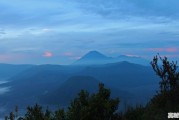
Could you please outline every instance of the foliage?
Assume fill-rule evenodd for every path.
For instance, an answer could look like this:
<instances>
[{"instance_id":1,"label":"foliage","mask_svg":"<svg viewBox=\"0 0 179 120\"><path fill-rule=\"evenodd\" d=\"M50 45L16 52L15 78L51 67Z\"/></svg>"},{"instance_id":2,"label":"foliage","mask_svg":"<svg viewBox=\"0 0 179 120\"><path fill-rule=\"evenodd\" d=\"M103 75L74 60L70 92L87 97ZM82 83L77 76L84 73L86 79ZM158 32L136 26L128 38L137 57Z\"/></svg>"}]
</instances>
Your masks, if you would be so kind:
<instances>
[{"instance_id":1,"label":"foliage","mask_svg":"<svg viewBox=\"0 0 179 120\"><path fill-rule=\"evenodd\" d=\"M145 111L145 107L144 107L140 105L136 105L135 107L128 107L124 114L122 118L124 119L122 120L143 120L143 115Z\"/></svg>"},{"instance_id":2,"label":"foliage","mask_svg":"<svg viewBox=\"0 0 179 120\"><path fill-rule=\"evenodd\" d=\"M126 112L123 115L122 119L125 120L167 120L168 112L178 112L179 110L179 73L177 67L177 62L170 62L167 57L162 57L158 55L154 57L152 63L151 61L151 65L156 74L160 77L161 81L159 82L160 88L156 95L153 96L153 97L148 103L145 107L137 106L133 108L128 108ZM160 64L161 62L161 66Z\"/></svg>"},{"instance_id":3,"label":"foliage","mask_svg":"<svg viewBox=\"0 0 179 120\"><path fill-rule=\"evenodd\" d=\"M82 90L79 94L78 97L73 100L67 111L65 111L62 109L60 109L54 112L54 113L47 109L46 108L45 113L42 109L42 107L37 104L35 106L31 107L27 107L27 111L24 117L20 117L16 119L21 120L114 120L117 118L116 111L118 108L119 99L118 98L114 99L110 97L110 90L105 88L104 85L105 84L99 84L99 91L96 93L91 95L86 91ZM7 120L14 120L15 118L15 116L12 112L9 116L9 117L6 117ZM12 119L11 117L12 115L13 117Z\"/></svg>"},{"instance_id":4,"label":"foliage","mask_svg":"<svg viewBox=\"0 0 179 120\"><path fill-rule=\"evenodd\" d=\"M144 117L145 115L146 120L148 119L159 120L163 120L167 119L168 112L178 112L179 110L179 73L177 67L177 62L171 61L173 62L169 62L166 56L163 58L159 56L155 56L152 61L151 64L153 68L157 75L161 78L160 85L160 89L157 94L153 97L147 105ZM159 65L159 60L161 61L162 65Z\"/></svg>"},{"instance_id":5,"label":"foliage","mask_svg":"<svg viewBox=\"0 0 179 120\"><path fill-rule=\"evenodd\" d=\"M104 84L99 84L99 92L90 96L89 97L89 93L86 91L81 91L78 98L74 99L71 104L67 113L68 115L68 120L109 120L113 118L116 110L118 109L118 105L119 101L118 98L114 99L111 99L110 96L110 90L104 88Z\"/></svg>"},{"instance_id":6,"label":"foliage","mask_svg":"<svg viewBox=\"0 0 179 120\"><path fill-rule=\"evenodd\" d=\"M155 56L152 61L151 64L153 68L153 69L156 73L161 79L160 84L160 92L161 94L166 92L173 91L171 92L176 92L178 90L179 86L179 72L177 72L177 62L171 61L173 62L169 62L167 58L167 57L162 58L162 57ZM162 63L162 66L158 65L158 61L159 59Z\"/></svg>"},{"instance_id":7,"label":"foliage","mask_svg":"<svg viewBox=\"0 0 179 120\"><path fill-rule=\"evenodd\" d=\"M118 98L114 99L110 97L111 91L105 88L103 84L99 84L99 89L97 93L90 95L87 91L83 90L79 93L78 97L73 100L67 110L62 109L56 110L58 111L52 112L47 109L43 111L41 106L37 105L37 104L33 107L28 107L26 113L24 117L18 118L18 108L15 109L15 115L12 111L7 117L6 115L5 120L16 120L14 119L23 120L167 120L168 112L179 112L179 73L177 67L177 62L169 62L166 56L163 58L159 56L155 56L151 64L155 73L162 79L159 83L160 89L154 97L150 100L146 106L142 106L130 107L123 113L117 112L119 102ZM159 64L161 61L162 65Z\"/></svg>"}]
</instances>

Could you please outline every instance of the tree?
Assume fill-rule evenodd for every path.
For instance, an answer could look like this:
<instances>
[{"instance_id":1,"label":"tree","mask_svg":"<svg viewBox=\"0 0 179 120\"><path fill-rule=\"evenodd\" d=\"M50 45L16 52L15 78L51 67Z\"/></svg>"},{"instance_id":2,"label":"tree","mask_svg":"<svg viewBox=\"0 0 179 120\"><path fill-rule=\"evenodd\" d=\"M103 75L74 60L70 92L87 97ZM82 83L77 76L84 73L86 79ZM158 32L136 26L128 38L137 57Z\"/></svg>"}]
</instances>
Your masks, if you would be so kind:
<instances>
[{"instance_id":1,"label":"tree","mask_svg":"<svg viewBox=\"0 0 179 120\"><path fill-rule=\"evenodd\" d=\"M15 120L17 117L18 112L18 108L16 106L15 111L15 115L14 112L10 112L8 116L5 116L5 120Z\"/></svg>"},{"instance_id":2,"label":"tree","mask_svg":"<svg viewBox=\"0 0 179 120\"><path fill-rule=\"evenodd\" d=\"M151 63L152 67L155 72L161 79L160 83L159 81L160 86L160 90L157 93L150 101L147 105L146 108L144 116L145 119L148 120L152 119L155 120L167 120L168 111L169 112L178 112L179 110L179 73L177 67L177 62L172 61L171 63L166 56L162 58L160 55L154 57L152 62ZM159 64L162 63L162 65Z\"/></svg>"},{"instance_id":3,"label":"tree","mask_svg":"<svg viewBox=\"0 0 179 120\"><path fill-rule=\"evenodd\" d=\"M158 94L153 99L154 102L156 98L158 101L161 97L162 99L160 101L161 107L164 106L169 105L167 106L172 108L168 110L172 110L173 107L173 110L179 110L179 73L177 67L177 62L171 61L173 62L169 62L167 58L167 57L162 58L162 57L155 56L152 62L151 63L152 66L157 75L161 78L160 85L160 90ZM158 65L158 61L159 59L162 63L162 66L160 66Z\"/></svg>"},{"instance_id":4,"label":"tree","mask_svg":"<svg viewBox=\"0 0 179 120\"><path fill-rule=\"evenodd\" d=\"M160 86L160 91L161 93L170 91L174 92L172 91L178 91L179 85L179 72L177 72L177 62L171 61L173 62L169 62L167 58L168 57L161 58L163 57L157 56L156 55L151 63L151 64L153 68L153 69L156 73L161 79ZM162 63L162 66L159 66L158 61L159 59Z\"/></svg>"},{"instance_id":5,"label":"tree","mask_svg":"<svg viewBox=\"0 0 179 120\"><path fill-rule=\"evenodd\" d=\"M55 110L55 114L53 120L66 120L66 115L64 109L60 109L56 111Z\"/></svg>"},{"instance_id":6,"label":"tree","mask_svg":"<svg viewBox=\"0 0 179 120\"><path fill-rule=\"evenodd\" d=\"M68 120L111 120L114 118L116 110L118 109L119 100L118 98L114 99L113 100L110 96L110 90L105 88L104 89L104 84L99 84L99 89L98 93L94 94L93 94L90 96L88 92L83 90L79 93L79 97L75 98L71 103L71 106L68 108L67 117Z\"/></svg>"},{"instance_id":7,"label":"tree","mask_svg":"<svg viewBox=\"0 0 179 120\"><path fill-rule=\"evenodd\" d=\"M168 120L167 115L168 117L168 112L178 112L179 110L179 73L177 67L177 62L172 61L171 63L166 56L162 58L160 55L156 55L151 62L151 65L154 71L160 78L161 79L159 83L160 87L158 88L160 88L156 95L153 96L153 97L148 103L145 107L139 106L134 107L136 108L128 108L126 112L123 114L122 119L127 120Z\"/></svg>"},{"instance_id":8,"label":"tree","mask_svg":"<svg viewBox=\"0 0 179 120\"><path fill-rule=\"evenodd\" d=\"M141 105L136 105L135 107L131 107L129 106L122 117L123 120L144 120L143 117L143 115L145 111L145 107L144 107Z\"/></svg>"},{"instance_id":9,"label":"tree","mask_svg":"<svg viewBox=\"0 0 179 120\"><path fill-rule=\"evenodd\" d=\"M78 95L71 103L71 104L66 112L64 109L59 109L53 113L47 108L44 113L42 107L37 104L35 106L31 107L27 107L27 111L24 117L20 117L19 119L17 115L16 118L18 118L18 120L118 120L119 117L116 111L117 111L119 102L119 99L117 98L113 99L110 95L111 94L110 90L105 88L104 85L105 84L99 84L99 88L98 92L91 95L86 91L85 90L81 90L81 91ZM14 120L15 116L13 113L11 113L9 118L7 115L6 119L10 118L10 120ZM18 109L16 106L15 112L19 110Z\"/></svg>"},{"instance_id":10,"label":"tree","mask_svg":"<svg viewBox=\"0 0 179 120\"><path fill-rule=\"evenodd\" d=\"M48 108L44 111L46 112L43 111L41 106L37 104L35 106L31 107L27 107L27 111L24 118L23 119L22 117L18 119L27 120L51 120L52 118L52 114L50 110L48 110Z\"/></svg>"}]
</instances>

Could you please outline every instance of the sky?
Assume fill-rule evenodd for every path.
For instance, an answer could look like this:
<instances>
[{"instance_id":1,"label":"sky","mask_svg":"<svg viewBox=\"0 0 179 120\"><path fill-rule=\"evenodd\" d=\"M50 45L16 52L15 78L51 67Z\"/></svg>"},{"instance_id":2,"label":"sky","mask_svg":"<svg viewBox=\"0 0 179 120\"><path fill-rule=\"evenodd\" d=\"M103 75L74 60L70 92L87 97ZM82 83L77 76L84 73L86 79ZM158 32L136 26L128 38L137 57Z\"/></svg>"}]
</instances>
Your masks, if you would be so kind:
<instances>
[{"instance_id":1,"label":"sky","mask_svg":"<svg viewBox=\"0 0 179 120\"><path fill-rule=\"evenodd\" d=\"M159 53L163 56L166 56L175 60L179 60L179 0L0 0L0 63L27 64L70 64L81 57L88 52L92 50L96 50L108 56L115 57L122 55L139 56L151 60L153 56Z\"/></svg>"}]
</instances>

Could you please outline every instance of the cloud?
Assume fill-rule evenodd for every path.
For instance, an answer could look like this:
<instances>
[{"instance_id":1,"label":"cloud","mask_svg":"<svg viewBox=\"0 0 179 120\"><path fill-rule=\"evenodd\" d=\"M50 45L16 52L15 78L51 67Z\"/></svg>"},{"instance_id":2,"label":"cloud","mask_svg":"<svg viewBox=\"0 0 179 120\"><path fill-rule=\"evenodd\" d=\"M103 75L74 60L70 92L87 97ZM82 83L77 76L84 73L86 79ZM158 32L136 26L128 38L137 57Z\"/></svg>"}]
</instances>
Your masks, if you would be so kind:
<instances>
[{"instance_id":1,"label":"cloud","mask_svg":"<svg viewBox=\"0 0 179 120\"><path fill-rule=\"evenodd\" d=\"M0 29L0 35L3 35L7 33L3 30L5 29Z\"/></svg>"},{"instance_id":2,"label":"cloud","mask_svg":"<svg viewBox=\"0 0 179 120\"><path fill-rule=\"evenodd\" d=\"M179 52L179 48L149 48L146 50L156 52L165 52L174 53Z\"/></svg>"},{"instance_id":3,"label":"cloud","mask_svg":"<svg viewBox=\"0 0 179 120\"><path fill-rule=\"evenodd\" d=\"M2 87L4 88L0 88L0 95L4 94L8 92L9 92L11 87Z\"/></svg>"},{"instance_id":4,"label":"cloud","mask_svg":"<svg viewBox=\"0 0 179 120\"><path fill-rule=\"evenodd\" d=\"M63 56L71 57L75 55L71 52L65 52L64 51Z\"/></svg>"},{"instance_id":5,"label":"cloud","mask_svg":"<svg viewBox=\"0 0 179 120\"><path fill-rule=\"evenodd\" d=\"M131 54L125 54L125 56L132 57L140 57L142 56Z\"/></svg>"},{"instance_id":6,"label":"cloud","mask_svg":"<svg viewBox=\"0 0 179 120\"><path fill-rule=\"evenodd\" d=\"M0 55L0 61L9 61L11 57L7 55Z\"/></svg>"},{"instance_id":7,"label":"cloud","mask_svg":"<svg viewBox=\"0 0 179 120\"><path fill-rule=\"evenodd\" d=\"M3 63L14 63L28 59L30 56L31 55L25 54L19 54L7 53L3 53L5 54L0 54L0 62Z\"/></svg>"},{"instance_id":8,"label":"cloud","mask_svg":"<svg viewBox=\"0 0 179 120\"><path fill-rule=\"evenodd\" d=\"M82 57L78 56L76 57L74 57L71 59L78 60Z\"/></svg>"},{"instance_id":9,"label":"cloud","mask_svg":"<svg viewBox=\"0 0 179 120\"><path fill-rule=\"evenodd\" d=\"M179 8L178 9L179 1L177 0L126 0L131 3L137 7L138 7L140 12L143 10L143 14L145 11L146 15L150 15L153 14L151 15L162 16L178 17L179 17L178 14L179 16L178 12Z\"/></svg>"},{"instance_id":10,"label":"cloud","mask_svg":"<svg viewBox=\"0 0 179 120\"><path fill-rule=\"evenodd\" d=\"M96 0L91 0L85 1L81 0L77 0L79 4L79 7L88 12L85 13L91 13L103 16L103 17L112 18L124 18L128 16L145 16L143 17L152 16L163 16L177 18L179 17L178 9L179 10L178 6L179 4L178 0L137 0Z\"/></svg>"},{"instance_id":11,"label":"cloud","mask_svg":"<svg viewBox=\"0 0 179 120\"><path fill-rule=\"evenodd\" d=\"M86 50L79 52L80 51L76 52L63 52L61 55L61 57L66 58L67 61L71 61L68 63L73 63L75 61L79 59L88 52L89 52L89 50L85 51Z\"/></svg>"},{"instance_id":12,"label":"cloud","mask_svg":"<svg viewBox=\"0 0 179 120\"><path fill-rule=\"evenodd\" d=\"M39 50L39 48L29 47L22 47L20 48L15 48L11 50L13 53L32 53L38 50Z\"/></svg>"},{"instance_id":13,"label":"cloud","mask_svg":"<svg viewBox=\"0 0 179 120\"><path fill-rule=\"evenodd\" d=\"M65 52L61 55L66 57L70 58L68 59L75 61L73 60L77 60L81 58L81 56L76 55L72 52Z\"/></svg>"},{"instance_id":14,"label":"cloud","mask_svg":"<svg viewBox=\"0 0 179 120\"><path fill-rule=\"evenodd\" d=\"M53 53L51 52L44 52L43 56L46 57L52 57L53 55Z\"/></svg>"},{"instance_id":15,"label":"cloud","mask_svg":"<svg viewBox=\"0 0 179 120\"><path fill-rule=\"evenodd\" d=\"M105 53L108 53L113 50L115 51L114 55L117 55L125 53L140 55L141 56L146 55L146 49L151 48L147 53L150 57L153 52L161 52L176 53L179 48L173 49L174 47L179 45L178 38L179 40L179 31L178 0L144 0L146 1L138 0L90 0L86 1L82 0L69 0L68 2L65 0L55 0L51 1L47 0L14 0L14 3L10 0L6 0L4 1L0 1L0 11L1 9L0 18L0 53L4 54L22 54L25 56L33 56L33 59L38 59L42 61L44 57L56 57L58 54L61 58L59 59L68 63L72 62L72 58L80 56L91 50L98 50ZM29 60L23 59L25 63ZM41 56L42 58L36 57ZM44 53L47 49L48 51Z\"/></svg>"}]
</instances>

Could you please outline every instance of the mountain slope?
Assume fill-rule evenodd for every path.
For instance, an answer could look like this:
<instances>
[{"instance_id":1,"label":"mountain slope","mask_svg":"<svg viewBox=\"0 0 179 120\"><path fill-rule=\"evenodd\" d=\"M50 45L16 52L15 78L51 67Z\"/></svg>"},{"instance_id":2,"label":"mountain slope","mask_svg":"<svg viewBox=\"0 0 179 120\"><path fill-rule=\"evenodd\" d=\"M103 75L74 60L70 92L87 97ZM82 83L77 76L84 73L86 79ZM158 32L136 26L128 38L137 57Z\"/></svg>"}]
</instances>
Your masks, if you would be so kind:
<instances>
[{"instance_id":1,"label":"mountain slope","mask_svg":"<svg viewBox=\"0 0 179 120\"><path fill-rule=\"evenodd\" d=\"M96 90L98 83L100 82L104 83L107 87L111 89L114 94L119 96L123 103L125 98L128 101L133 101L133 103L137 103L146 102L150 96L154 94L156 90L156 85L158 85L158 79L155 75L151 67L144 66L127 62L117 62L119 63L114 63L98 65L79 66L75 65L70 66L48 65L35 66L21 73L16 76L11 78L11 81L5 84L11 87L9 92L5 94L0 96L0 98L3 104L7 104L9 106L19 105L22 107L33 104L41 102L46 100L46 103L50 103L53 104L57 103L62 104L62 103L66 104L70 102L65 102L65 100L69 100L75 96L81 89L86 88L90 91L92 90ZM132 94L131 96L125 96L126 92ZM56 99L53 101L48 98ZM77 78L80 81L75 82ZM81 76L79 77L71 77L73 76ZM88 81L92 81L92 83L88 83ZM58 99L62 97L66 99ZM126 91L121 93L121 90ZM44 95L48 95L45 98ZM83 83L86 79L87 81Z\"/></svg>"},{"instance_id":2,"label":"mountain slope","mask_svg":"<svg viewBox=\"0 0 179 120\"><path fill-rule=\"evenodd\" d=\"M73 63L73 65L86 65L99 64L103 64L108 63L111 58L106 56L102 54L97 51L91 51L85 55L80 59Z\"/></svg>"},{"instance_id":3,"label":"mountain slope","mask_svg":"<svg viewBox=\"0 0 179 120\"><path fill-rule=\"evenodd\" d=\"M82 90L87 90L90 94L95 93L98 91L98 86L100 82L93 77L89 76L73 76L71 77L59 87L60 88L51 93L48 93L42 97L42 100L49 104L57 104L62 106L66 106L66 105L70 104L71 100L73 100L76 96L77 98L78 93ZM109 89L112 91L112 96L119 97L119 96L123 98L127 96L129 93L112 88ZM105 86L107 86L106 84Z\"/></svg>"},{"instance_id":4,"label":"mountain slope","mask_svg":"<svg viewBox=\"0 0 179 120\"><path fill-rule=\"evenodd\" d=\"M7 80L11 82L5 83L2 85L5 87L10 87L10 91L9 92L5 94L0 96L1 101L2 103L4 102L9 105L7 106L13 107L11 106L17 105L20 107L24 107L28 105L32 105L38 102L39 102L39 97L45 93L48 92L53 91L59 87L63 82L78 71L82 69L82 67L69 66L53 65L39 65L30 68L10 78L11 79Z\"/></svg>"},{"instance_id":5,"label":"mountain slope","mask_svg":"<svg viewBox=\"0 0 179 120\"><path fill-rule=\"evenodd\" d=\"M120 55L120 56L116 58L115 57L116 61L120 62L121 61L128 61L128 62L137 64L149 66L150 65L150 61L147 60L143 58L135 56L134 56Z\"/></svg>"},{"instance_id":6,"label":"mountain slope","mask_svg":"<svg viewBox=\"0 0 179 120\"><path fill-rule=\"evenodd\" d=\"M21 72L34 66L35 65L18 65L8 64L4 64L0 63L0 79L6 79L16 75L17 74L21 73Z\"/></svg>"},{"instance_id":7,"label":"mountain slope","mask_svg":"<svg viewBox=\"0 0 179 120\"><path fill-rule=\"evenodd\" d=\"M65 105L69 104L72 99L75 98L82 89L85 90L90 91L88 92L92 93L96 92L98 87L99 81L98 81L92 77L88 76L74 76L72 77L71 77L65 82L56 90L44 96L43 101L45 97L45 99L47 103L56 104Z\"/></svg>"},{"instance_id":8,"label":"mountain slope","mask_svg":"<svg viewBox=\"0 0 179 120\"><path fill-rule=\"evenodd\" d=\"M85 67L87 68L79 72L79 75L85 75L92 76L99 80L100 80L105 83L108 84L115 86L126 87L132 87L146 85L150 84L154 84L158 81L156 81L157 78L154 73L151 67L144 66L127 62L117 62L119 63L114 63L102 65L91 66Z\"/></svg>"},{"instance_id":9,"label":"mountain slope","mask_svg":"<svg viewBox=\"0 0 179 120\"><path fill-rule=\"evenodd\" d=\"M70 66L52 65L38 65L26 70L19 74L9 79L10 82L6 83L7 86L11 86L11 94L18 93L19 93L18 96L19 96L28 95L26 96L35 95L33 94L39 95L44 93L44 91L49 91L59 87L64 81L77 72L82 69L84 68L82 67ZM34 89L26 89L28 88L36 88ZM21 90L24 89L24 91ZM30 94L27 94L28 93Z\"/></svg>"},{"instance_id":10,"label":"mountain slope","mask_svg":"<svg viewBox=\"0 0 179 120\"><path fill-rule=\"evenodd\" d=\"M147 60L143 58L135 56L120 55L119 57L108 57L104 55L97 51L90 51L81 58L73 63L73 65L97 65L102 64L113 63L125 61L132 63L144 65L149 66L150 64L151 63Z\"/></svg>"}]
</instances>

